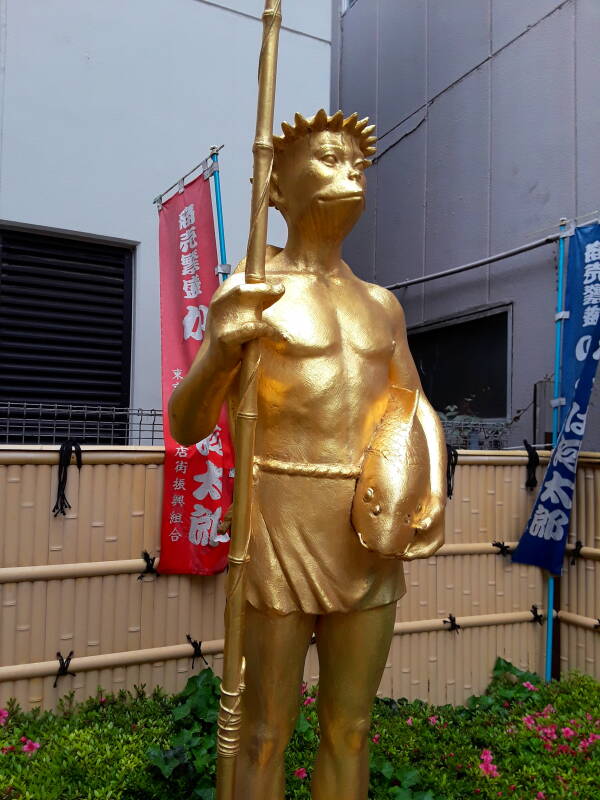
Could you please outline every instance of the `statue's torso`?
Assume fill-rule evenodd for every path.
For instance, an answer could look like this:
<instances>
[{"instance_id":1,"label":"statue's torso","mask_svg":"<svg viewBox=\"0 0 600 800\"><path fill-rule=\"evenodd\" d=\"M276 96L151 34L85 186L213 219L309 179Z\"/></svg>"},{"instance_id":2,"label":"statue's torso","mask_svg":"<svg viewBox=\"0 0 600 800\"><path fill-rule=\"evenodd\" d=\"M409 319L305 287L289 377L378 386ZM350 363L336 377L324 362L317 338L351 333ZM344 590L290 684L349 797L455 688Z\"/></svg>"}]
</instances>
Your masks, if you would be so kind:
<instances>
[{"instance_id":1,"label":"statue's torso","mask_svg":"<svg viewBox=\"0 0 600 800\"><path fill-rule=\"evenodd\" d=\"M386 311L373 295L370 286L350 274L342 278L331 278L313 275L277 273L266 277L270 281L281 280L285 286L285 295L263 314L286 337L282 342L262 341L259 389L259 419L255 452L261 455L286 460L319 463L358 463L374 428L384 412L388 394L390 362L394 348L391 322Z\"/></svg>"}]
</instances>

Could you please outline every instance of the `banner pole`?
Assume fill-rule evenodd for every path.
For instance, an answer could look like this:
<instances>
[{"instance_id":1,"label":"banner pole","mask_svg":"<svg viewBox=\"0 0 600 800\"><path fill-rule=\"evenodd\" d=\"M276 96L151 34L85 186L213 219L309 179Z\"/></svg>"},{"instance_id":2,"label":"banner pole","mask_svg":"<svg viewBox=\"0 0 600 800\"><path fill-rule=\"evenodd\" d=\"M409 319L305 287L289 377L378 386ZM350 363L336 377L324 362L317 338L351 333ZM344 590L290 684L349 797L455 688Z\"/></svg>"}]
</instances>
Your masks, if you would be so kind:
<instances>
[{"instance_id":1,"label":"banner pole","mask_svg":"<svg viewBox=\"0 0 600 800\"><path fill-rule=\"evenodd\" d=\"M561 315L564 309L564 268L565 238L561 236L559 240L558 263L558 277L556 311L555 328L555 342L554 385L553 398L556 402L561 396L562 382L562 335L563 319ZM553 575L548 576L547 590L546 650L545 655L545 679L548 683L552 677L552 660L554 641L554 613L555 579ZM556 447L559 433L561 418L561 407L556 403L553 408L552 443L553 448ZM560 219L560 230L565 231L567 219Z\"/></svg>"},{"instance_id":2,"label":"banner pole","mask_svg":"<svg viewBox=\"0 0 600 800\"><path fill-rule=\"evenodd\" d=\"M219 165L219 148L215 147L211 147L210 156L215 165L215 168L212 176L215 190L215 202L217 217L218 236L219 240L220 262L221 267L227 264L227 260L225 239L221 191ZM226 279L226 272L218 270L220 284Z\"/></svg>"}]
</instances>

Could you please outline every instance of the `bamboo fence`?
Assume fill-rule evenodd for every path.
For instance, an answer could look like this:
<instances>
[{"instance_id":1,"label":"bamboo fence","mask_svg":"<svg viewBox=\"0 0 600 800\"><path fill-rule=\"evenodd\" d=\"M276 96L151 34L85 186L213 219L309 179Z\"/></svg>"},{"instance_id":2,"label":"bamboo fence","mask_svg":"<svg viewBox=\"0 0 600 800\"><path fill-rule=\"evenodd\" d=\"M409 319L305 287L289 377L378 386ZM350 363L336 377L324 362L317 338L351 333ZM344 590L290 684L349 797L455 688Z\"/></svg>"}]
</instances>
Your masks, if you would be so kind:
<instances>
[{"instance_id":1,"label":"bamboo fence","mask_svg":"<svg viewBox=\"0 0 600 800\"><path fill-rule=\"evenodd\" d=\"M159 447L85 447L81 472L70 466L66 494L72 507L64 517L52 517L58 474L56 447L0 447L0 706L13 695L23 707L53 707L62 695L73 690L78 701L96 693L99 685L107 692L145 684L147 691L159 685L169 692L179 691L192 673L192 650L185 635L202 642L202 652L217 674L221 672L223 643L224 576L204 577L143 575L142 550L158 556L163 452ZM380 688L381 695L424 699L434 703L459 703L486 687L497 655L536 672L542 669L544 629L533 621L532 604L544 612L544 583L541 570L511 563L491 542L515 543L522 531L535 495L525 489L526 453L461 451L446 523L446 545L435 557L405 565L408 594L398 604L396 631ZM587 453L580 460L570 544L581 541L583 548L561 582L560 639L562 670L576 668L600 678L600 633L594 629L600 609L600 455ZM304 676L310 683L319 680L316 649L311 646ZM72 650L71 675L61 676L54 687L58 667L57 652L66 657ZM461 625L459 632L451 631L450 615ZM201 668L201 659L196 658L194 672Z\"/></svg>"}]
</instances>

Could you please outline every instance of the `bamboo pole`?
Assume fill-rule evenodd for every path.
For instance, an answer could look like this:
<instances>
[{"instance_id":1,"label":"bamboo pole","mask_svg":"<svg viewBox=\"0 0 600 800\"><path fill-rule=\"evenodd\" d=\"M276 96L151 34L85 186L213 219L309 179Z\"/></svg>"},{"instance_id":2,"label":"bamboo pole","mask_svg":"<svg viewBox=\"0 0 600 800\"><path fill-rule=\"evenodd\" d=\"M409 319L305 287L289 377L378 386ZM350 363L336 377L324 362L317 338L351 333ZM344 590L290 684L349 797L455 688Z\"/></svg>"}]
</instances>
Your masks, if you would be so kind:
<instances>
[{"instance_id":1,"label":"bamboo pole","mask_svg":"<svg viewBox=\"0 0 600 800\"><path fill-rule=\"evenodd\" d=\"M74 672L86 672L104 669L111 669L143 664L191 658L190 644L179 644L145 648L129 651L97 654L72 658L71 667ZM457 621L462 629L481 628L519 624L532 624L531 611L516 611L511 612L458 617ZM55 675L58 667L56 660L15 664L0 667L0 684L11 681L47 677ZM448 632L448 626L441 618L434 618L394 623L394 636L414 636L418 634L444 631ZM592 629L596 626L597 620L561 611L554 614L563 622ZM409 677L419 675L417 652L414 641L409 639L413 646L405 647L399 655L398 662L401 666L403 658L413 655L412 670L400 669ZM223 638L202 642L202 653L206 656L222 654L225 644ZM421 682L416 676L412 683L417 685ZM452 641L460 639L454 633ZM418 657L424 659L425 655L421 653Z\"/></svg>"},{"instance_id":2,"label":"bamboo pole","mask_svg":"<svg viewBox=\"0 0 600 800\"><path fill-rule=\"evenodd\" d=\"M236 473L225 619L225 647L217 743L217 800L233 800L234 793L236 757L239 751L241 723L241 697L244 687L245 662L243 653L246 599L246 568L250 538L254 444L257 416L257 374L260 360L259 341L253 340L246 345L241 371L240 386L240 402L236 418ZM245 283L259 283L264 281L268 216L269 188L273 159L273 121L279 32L281 24L281 0L265 0L263 18L263 36L259 62L259 81L252 187L251 221L245 270Z\"/></svg>"}]
</instances>

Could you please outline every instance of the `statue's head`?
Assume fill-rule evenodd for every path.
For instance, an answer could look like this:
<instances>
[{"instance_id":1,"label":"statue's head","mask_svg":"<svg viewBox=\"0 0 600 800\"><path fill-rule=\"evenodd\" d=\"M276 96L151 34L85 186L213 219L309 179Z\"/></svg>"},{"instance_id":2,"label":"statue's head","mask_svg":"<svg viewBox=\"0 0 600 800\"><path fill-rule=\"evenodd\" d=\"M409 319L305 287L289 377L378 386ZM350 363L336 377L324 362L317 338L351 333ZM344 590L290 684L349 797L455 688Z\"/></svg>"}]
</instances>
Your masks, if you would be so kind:
<instances>
[{"instance_id":1,"label":"statue's head","mask_svg":"<svg viewBox=\"0 0 600 800\"><path fill-rule=\"evenodd\" d=\"M307 119L299 114L295 115L294 125L282 124L283 136L274 137L274 159L270 190L270 203L280 211L290 226L308 235L343 238L356 222L364 207L366 182L363 171L372 163L369 159L375 152L374 126L368 126L368 117L359 121L357 113L345 119L341 110L330 117L322 108L314 117Z\"/></svg>"}]
</instances>

